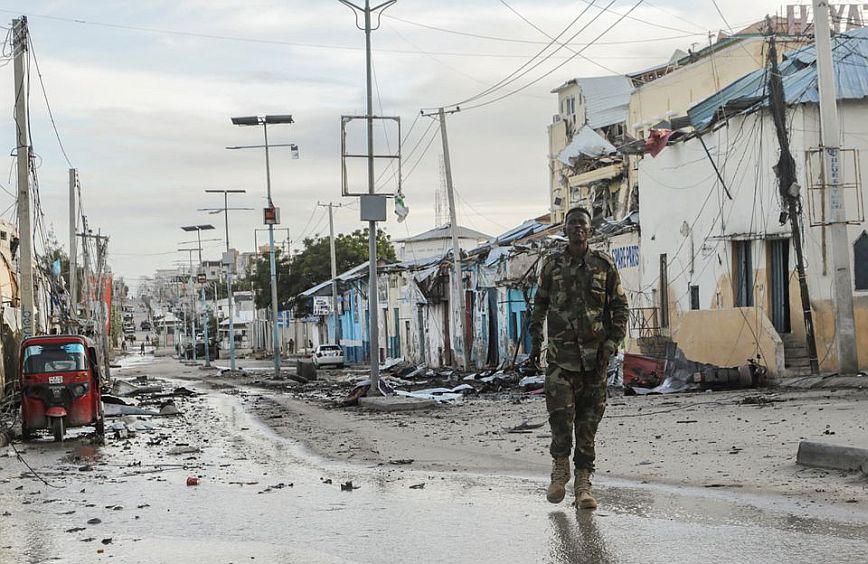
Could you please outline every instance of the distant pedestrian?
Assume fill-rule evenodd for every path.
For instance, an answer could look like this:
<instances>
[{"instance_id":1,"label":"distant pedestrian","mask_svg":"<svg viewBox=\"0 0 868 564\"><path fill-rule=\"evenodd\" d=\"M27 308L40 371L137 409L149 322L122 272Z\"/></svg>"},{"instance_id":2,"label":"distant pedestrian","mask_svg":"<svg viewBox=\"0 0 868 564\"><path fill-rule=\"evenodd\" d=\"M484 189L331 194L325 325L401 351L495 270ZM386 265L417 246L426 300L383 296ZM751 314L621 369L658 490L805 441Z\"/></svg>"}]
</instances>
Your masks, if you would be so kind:
<instances>
[{"instance_id":1,"label":"distant pedestrian","mask_svg":"<svg viewBox=\"0 0 868 564\"><path fill-rule=\"evenodd\" d=\"M140 352L143 357L145 353L145 343L143 342L141 343Z\"/></svg>"},{"instance_id":2,"label":"distant pedestrian","mask_svg":"<svg viewBox=\"0 0 868 564\"><path fill-rule=\"evenodd\" d=\"M606 253L589 249L588 241L591 231L591 214L583 208L572 208L567 212L564 223L568 244L566 249L554 252L543 260L529 326L533 344L530 359L538 364L543 338L543 322L548 324L548 346L545 385L546 404L552 436L550 449L553 465L547 496L549 502L558 503L564 498L566 485L570 479L569 457L574 433L576 442L573 460L575 468L575 502L577 508L594 509L598 504L591 494L590 477L594 470L595 452L595 435L606 406L606 373L609 360L625 337L629 306L612 258Z\"/></svg>"}]
</instances>

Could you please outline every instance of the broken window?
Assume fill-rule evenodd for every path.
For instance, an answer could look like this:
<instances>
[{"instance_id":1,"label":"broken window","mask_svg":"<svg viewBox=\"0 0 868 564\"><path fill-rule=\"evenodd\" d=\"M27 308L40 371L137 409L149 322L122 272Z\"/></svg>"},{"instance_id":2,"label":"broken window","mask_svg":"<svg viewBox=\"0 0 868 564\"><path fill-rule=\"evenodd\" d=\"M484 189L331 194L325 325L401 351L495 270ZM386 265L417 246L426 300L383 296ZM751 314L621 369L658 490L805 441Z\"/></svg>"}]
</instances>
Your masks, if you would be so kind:
<instances>
[{"instance_id":1,"label":"broken window","mask_svg":"<svg viewBox=\"0 0 868 564\"><path fill-rule=\"evenodd\" d=\"M700 304L699 285L690 285L690 310L700 310Z\"/></svg>"},{"instance_id":2,"label":"broken window","mask_svg":"<svg viewBox=\"0 0 868 564\"><path fill-rule=\"evenodd\" d=\"M752 241L748 240L743 240L739 241L732 241L734 265L734 307L751 307L754 305L753 294L753 278L751 245Z\"/></svg>"},{"instance_id":3,"label":"broken window","mask_svg":"<svg viewBox=\"0 0 868 564\"><path fill-rule=\"evenodd\" d=\"M868 290L868 232L864 231L857 239L854 244L854 266L855 290Z\"/></svg>"}]
</instances>

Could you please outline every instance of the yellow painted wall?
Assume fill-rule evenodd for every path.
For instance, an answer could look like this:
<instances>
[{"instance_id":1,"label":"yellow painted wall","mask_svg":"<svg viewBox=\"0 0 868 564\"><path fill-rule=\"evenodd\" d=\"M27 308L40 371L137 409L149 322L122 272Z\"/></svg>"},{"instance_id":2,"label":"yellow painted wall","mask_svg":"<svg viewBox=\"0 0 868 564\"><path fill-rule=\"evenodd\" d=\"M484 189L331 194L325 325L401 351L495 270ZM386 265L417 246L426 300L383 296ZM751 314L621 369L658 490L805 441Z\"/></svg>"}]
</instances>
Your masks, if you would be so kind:
<instances>
[{"instance_id":1,"label":"yellow painted wall","mask_svg":"<svg viewBox=\"0 0 868 564\"><path fill-rule=\"evenodd\" d=\"M669 74L639 88L631 96L629 111L628 128L635 132L634 125L664 120L670 116L685 116L688 108L711 95L746 74L761 67L765 64L764 40L760 38L750 38L738 42L700 60L682 67ZM647 135L647 126L644 131Z\"/></svg>"},{"instance_id":2,"label":"yellow painted wall","mask_svg":"<svg viewBox=\"0 0 868 564\"><path fill-rule=\"evenodd\" d=\"M728 308L708 310L691 310L678 313L672 318L671 336L688 359L720 366L737 366L743 364L750 358L756 358L757 350L762 356L762 362L768 367L770 377L781 377L784 367L783 344L779 336L761 308Z\"/></svg>"}]
</instances>

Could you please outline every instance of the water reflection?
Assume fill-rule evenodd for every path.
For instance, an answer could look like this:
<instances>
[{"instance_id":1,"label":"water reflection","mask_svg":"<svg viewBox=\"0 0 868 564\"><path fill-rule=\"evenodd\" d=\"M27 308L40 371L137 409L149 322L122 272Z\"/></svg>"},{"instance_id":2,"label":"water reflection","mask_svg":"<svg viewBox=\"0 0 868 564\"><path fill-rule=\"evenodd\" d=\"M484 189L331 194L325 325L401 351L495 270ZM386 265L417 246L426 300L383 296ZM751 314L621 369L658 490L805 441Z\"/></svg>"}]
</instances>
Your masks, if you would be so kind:
<instances>
[{"instance_id":1,"label":"water reflection","mask_svg":"<svg viewBox=\"0 0 868 564\"><path fill-rule=\"evenodd\" d=\"M549 514L553 535L549 553L549 561L553 564L599 564L614 563L616 561L609 552L597 526L596 519L592 511L577 510L573 519L562 511L553 512Z\"/></svg>"}]
</instances>

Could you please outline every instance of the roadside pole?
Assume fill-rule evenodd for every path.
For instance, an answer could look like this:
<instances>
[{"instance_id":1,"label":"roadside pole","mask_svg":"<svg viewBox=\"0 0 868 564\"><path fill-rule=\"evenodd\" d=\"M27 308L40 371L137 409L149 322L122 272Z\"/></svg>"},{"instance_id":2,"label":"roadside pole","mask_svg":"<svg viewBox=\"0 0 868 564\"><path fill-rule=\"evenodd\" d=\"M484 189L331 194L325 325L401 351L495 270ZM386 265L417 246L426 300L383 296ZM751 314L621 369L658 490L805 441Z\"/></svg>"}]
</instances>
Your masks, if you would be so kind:
<instances>
[{"instance_id":1,"label":"roadside pole","mask_svg":"<svg viewBox=\"0 0 868 564\"><path fill-rule=\"evenodd\" d=\"M773 118L780 148L780 156L777 166L780 196L786 204L792 232L791 238L796 255L796 265L807 345L811 374L818 375L819 369L813 319L808 286L806 278L801 226L801 204L799 195L793 193L791 188L796 184L795 162L790 152L789 141L786 125L785 104L782 79L778 69L776 42L773 28L769 19L770 36L769 45L769 61L770 67L769 80L769 107Z\"/></svg>"},{"instance_id":2,"label":"roadside pole","mask_svg":"<svg viewBox=\"0 0 868 564\"><path fill-rule=\"evenodd\" d=\"M224 199L224 205L222 208L204 209L200 208L199 211L218 212L224 213L226 250L223 261L227 269L227 293L229 328L229 344L230 368L232 371L236 370L236 358L234 324L232 281L233 268L232 259L230 248L228 213L230 210L249 210L252 208L228 208L228 198L229 194L237 194L246 193L246 190L240 189L229 190L215 189L206 189L205 193L219 193L223 195Z\"/></svg>"},{"instance_id":3,"label":"roadside pole","mask_svg":"<svg viewBox=\"0 0 868 564\"><path fill-rule=\"evenodd\" d=\"M858 373L858 365L849 243L847 229L846 206L841 181L840 128L837 110L837 97L833 69L831 41L829 23L829 4L827 0L812 0L813 8L819 97L821 144L824 155L824 169L827 173L830 246L832 250L833 308L839 373L849 375Z\"/></svg>"},{"instance_id":4,"label":"roadside pole","mask_svg":"<svg viewBox=\"0 0 868 564\"><path fill-rule=\"evenodd\" d=\"M446 179L451 231L453 258L453 274L452 295L453 311L458 318L457 326L460 330L460 336L455 341L461 345L463 369L467 369L469 353L466 341L467 330L466 317L465 294L462 275L461 258L461 250L458 241L458 228L452 176L445 113L444 108L440 107L438 111L440 130L444 156L444 167ZM456 367L460 367L457 358L453 358L453 363Z\"/></svg>"},{"instance_id":5,"label":"roadside pole","mask_svg":"<svg viewBox=\"0 0 868 564\"><path fill-rule=\"evenodd\" d=\"M338 300L337 289L337 277L336 254L333 215L333 207L342 207L342 204L334 204L331 202L324 204L318 202L317 206L328 207L329 211L330 247L331 277L332 301L332 308L334 340L335 344L340 344L340 330L337 309Z\"/></svg>"},{"instance_id":6,"label":"roadside pole","mask_svg":"<svg viewBox=\"0 0 868 564\"><path fill-rule=\"evenodd\" d=\"M369 235L369 270L368 293L370 380L369 396L380 396L379 383L379 325L377 235L377 224L381 202L383 214L380 220L385 220L384 203L378 200L386 196L376 195L374 173L374 149L373 126L374 117L373 110L371 40L372 23L371 18L372 14L377 14L378 18L377 28L379 28L379 19L383 11L398 1L396 0L387 0L371 8L370 0L365 0L364 8L346 0L337 0L355 12L363 13L364 19L364 28L355 23L360 30L365 31L366 73L366 113L365 117L367 128L367 163L368 193L359 197L362 219L368 221Z\"/></svg>"},{"instance_id":7,"label":"roadside pole","mask_svg":"<svg viewBox=\"0 0 868 564\"><path fill-rule=\"evenodd\" d=\"M77 170L73 168L69 168L69 243L70 247L69 258L69 280L70 310L71 319L67 331L72 332L74 326L77 325L78 286L77 273L77 219L76 190L78 183Z\"/></svg>"},{"instance_id":8,"label":"roadside pole","mask_svg":"<svg viewBox=\"0 0 868 564\"><path fill-rule=\"evenodd\" d=\"M28 113L28 97L29 87L26 76L25 61L27 54L28 33L27 18L23 17L14 20L11 32L13 42L15 98L15 120L17 132L16 150L18 191L17 196L20 276L19 281L21 308L22 338L32 337L37 329L34 317L33 255L29 181L30 167L30 157Z\"/></svg>"}]
</instances>

